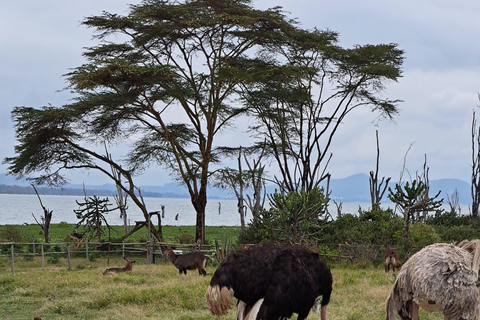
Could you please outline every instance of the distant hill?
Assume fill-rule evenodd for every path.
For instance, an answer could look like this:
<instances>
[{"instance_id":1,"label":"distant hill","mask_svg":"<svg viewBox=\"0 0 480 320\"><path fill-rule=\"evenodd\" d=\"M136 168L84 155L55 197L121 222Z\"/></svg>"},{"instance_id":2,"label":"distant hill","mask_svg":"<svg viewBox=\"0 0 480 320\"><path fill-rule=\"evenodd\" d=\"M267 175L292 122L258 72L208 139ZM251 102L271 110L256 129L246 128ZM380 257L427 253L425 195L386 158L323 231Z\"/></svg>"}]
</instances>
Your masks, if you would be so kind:
<instances>
[{"instance_id":1,"label":"distant hill","mask_svg":"<svg viewBox=\"0 0 480 320\"><path fill-rule=\"evenodd\" d=\"M340 179L331 179L330 183L331 197L333 200L347 202L370 203L369 184L369 176L365 174L356 174L354 175ZM430 181L430 192L431 196L435 195L441 189L440 197L445 199L443 203L447 204L447 195L451 196L456 189L459 195L459 204L467 204L471 203L470 189L470 184L460 179L440 179ZM159 186L141 186L142 195L146 197L183 198L188 198L189 195L185 187L172 182ZM32 188L27 181L15 180L13 177L0 174L0 193L13 194L33 194L34 192ZM83 185L75 184L67 185L62 188L51 188L41 187L37 188L40 194L83 195ZM116 193L115 185L111 184L105 184L101 185L86 185L87 194L101 196L110 196ZM232 192L216 188L209 188L209 198L216 199L234 199L234 194ZM388 204L387 191L384 197L383 202ZM273 192L276 187L270 186L267 192ZM396 182L390 182L389 186L393 187Z\"/></svg>"},{"instance_id":2,"label":"distant hill","mask_svg":"<svg viewBox=\"0 0 480 320\"><path fill-rule=\"evenodd\" d=\"M331 179L330 183L331 199L335 200L339 200L343 202L363 202L370 203L369 180L369 176L366 174L357 174L341 179ZM441 191L439 198L444 198L444 203L447 204L447 195L451 197L456 189L459 196L459 204L467 204L471 203L471 195L470 184L460 179L439 179L437 180L430 180L430 196L436 195L438 191ZM389 200L387 199L388 189L384 196L383 202L388 204ZM389 187L393 188L398 181L393 182L390 180Z\"/></svg>"}]
</instances>

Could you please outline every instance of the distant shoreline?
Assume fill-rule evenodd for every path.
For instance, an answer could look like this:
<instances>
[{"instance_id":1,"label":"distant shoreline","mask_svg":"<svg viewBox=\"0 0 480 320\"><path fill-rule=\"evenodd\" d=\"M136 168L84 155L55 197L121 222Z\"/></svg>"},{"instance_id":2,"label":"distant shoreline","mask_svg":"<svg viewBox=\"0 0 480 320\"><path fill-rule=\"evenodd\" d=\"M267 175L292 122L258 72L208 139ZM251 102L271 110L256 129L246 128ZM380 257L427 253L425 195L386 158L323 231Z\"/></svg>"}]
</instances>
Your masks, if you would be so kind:
<instances>
[{"instance_id":1,"label":"distant shoreline","mask_svg":"<svg viewBox=\"0 0 480 320\"><path fill-rule=\"evenodd\" d=\"M37 186L37 190L40 195L50 195L73 196L84 196L84 192L83 189L75 188L53 188ZM30 186L6 185L0 185L0 194L14 194L31 195L35 195L34 189ZM167 198L190 199L189 195L184 194L172 193L162 193L146 191L142 191L142 196L150 198ZM87 196L94 196L92 195L100 196L109 197L117 194L117 192L112 190L100 189L90 189L86 187ZM234 198L209 197L209 199L216 199L233 200Z\"/></svg>"}]
</instances>

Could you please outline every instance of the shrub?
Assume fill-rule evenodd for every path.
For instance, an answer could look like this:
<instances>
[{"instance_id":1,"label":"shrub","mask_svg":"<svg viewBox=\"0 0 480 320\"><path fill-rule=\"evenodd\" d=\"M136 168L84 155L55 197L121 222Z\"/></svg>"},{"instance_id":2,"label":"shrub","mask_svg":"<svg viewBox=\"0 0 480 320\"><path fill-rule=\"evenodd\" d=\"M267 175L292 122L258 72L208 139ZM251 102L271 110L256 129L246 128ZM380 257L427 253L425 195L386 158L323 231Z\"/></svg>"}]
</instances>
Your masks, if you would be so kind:
<instances>
[{"instance_id":1,"label":"shrub","mask_svg":"<svg viewBox=\"0 0 480 320\"><path fill-rule=\"evenodd\" d=\"M49 255L49 256L47 260L47 262L51 264L55 264L59 263L60 258L59 254L53 254Z\"/></svg>"},{"instance_id":2,"label":"shrub","mask_svg":"<svg viewBox=\"0 0 480 320\"><path fill-rule=\"evenodd\" d=\"M95 262L97 257L97 255L98 254L92 252L88 253L88 260L91 262Z\"/></svg>"},{"instance_id":3,"label":"shrub","mask_svg":"<svg viewBox=\"0 0 480 320\"><path fill-rule=\"evenodd\" d=\"M327 213L326 211L328 200L325 196L323 189L315 188L309 191L301 190L297 192L281 193L276 193L269 195L270 209L261 211L258 218L250 224L248 231L243 233L239 238L242 243L258 243L261 241L275 241L289 243L315 243L321 235L322 228L327 219Z\"/></svg>"},{"instance_id":4,"label":"shrub","mask_svg":"<svg viewBox=\"0 0 480 320\"><path fill-rule=\"evenodd\" d=\"M410 230L411 244L415 249L415 250L419 250L426 246L437 242L441 242L440 236L436 233L435 228L431 226L424 223L416 223L411 226Z\"/></svg>"},{"instance_id":5,"label":"shrub","mask_svg":"<svg viewBox=\"0 0 480 320\"><path fill-rule=\"evenodd\" d=\"M3 230L1 231L0 235L0 239L7 241L16 242L23 242L23 236L20 230L17 228L13 226L8 226Z\"/></svg>"},{"instance_id":6,"label":"shrub","mask_svg":"<svg viewBox=\"0 0 480 320\"><path fill-rule=\"evenodd\" d=\"M183 233L185 234L180 235L178 240L180 244L191 244L195 242L195 240L193 236L189 234Z\"/></svg>"}]
</instances>

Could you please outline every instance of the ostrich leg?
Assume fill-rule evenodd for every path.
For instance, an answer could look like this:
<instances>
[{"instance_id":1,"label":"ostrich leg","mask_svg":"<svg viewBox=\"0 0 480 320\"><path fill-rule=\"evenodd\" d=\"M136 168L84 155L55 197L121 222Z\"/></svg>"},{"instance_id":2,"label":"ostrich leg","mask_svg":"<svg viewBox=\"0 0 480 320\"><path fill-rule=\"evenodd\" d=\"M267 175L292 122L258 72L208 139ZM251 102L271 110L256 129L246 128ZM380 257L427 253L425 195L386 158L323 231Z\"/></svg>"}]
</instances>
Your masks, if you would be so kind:
<instances>
[{"instance_id":1,"label":"ostrich leg","mask_svg":"<svg viewBox=\"0 0 480 320\"><path fill-rule=\"evenodd\" d=\"M412 301L412 308L411 315L412 320L419 320L419 305Z\"/></svg>"}]
</instances>

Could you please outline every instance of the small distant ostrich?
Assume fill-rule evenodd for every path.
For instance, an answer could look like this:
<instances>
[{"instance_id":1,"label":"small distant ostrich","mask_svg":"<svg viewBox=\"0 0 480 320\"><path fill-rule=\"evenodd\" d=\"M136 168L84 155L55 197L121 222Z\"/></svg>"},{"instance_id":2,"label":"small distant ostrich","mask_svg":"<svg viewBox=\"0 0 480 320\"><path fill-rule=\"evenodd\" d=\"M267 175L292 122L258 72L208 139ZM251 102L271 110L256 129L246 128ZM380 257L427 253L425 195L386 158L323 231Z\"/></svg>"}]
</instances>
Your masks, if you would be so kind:
<instances>
[{"instance_id":1,"label":"small distant ostrich","mask_svg":"<svg viewBox=\"0 0 480 320\"><path fill-rule=\"evenodd\" d=\"M385 273L389 272L391 265L394 275L395 273L395 268L399 269L401 266L397 252L395 247L392 246L388 246L386 250L384 257Z\"/></svg>"},{"instance_id":2,"label":"small distant ostrich","mask_svg":"<svg viewBox=\"0 0 480 320\"><path fill-rule=\"evenodd\" d=\"M321 319L326 320L326 307L329 302L332 290L332 276L330 271L319 255L302 246L282 246L278 242L249 247L229 254L216 270L205 295L209 309L214 316L227 315L233 304L233 297L238 298L237 311L237 320L250 320L261 319L268 320L289 318L294 313L298 314L298 320L304 320L316 303L321 303ZM322 295L321 301L316 299Z\"/></svg>"},{"instance_id":3,"label":"small distant ostrich","mask_svg":"<svg viewBox=\"0 0 480 320\"><path fill-rule=\"evenodd\" d=\"M480 250L479 239L468 243L463 243L461 248L452 244L438 243L425 247L407 260L402 267L386 303L386 320L394 320L396 312L402 320L418 319L419 306L429 312L443 312L445 320L478 320L479 312L477 283L480 260Z\"/></svg>"},{"instance_id":4,"label":"small distant ostrich","mask_svg":"<svg viewBox=\"0 0 480 320\"><path fill-rule=\"evenodd\" d=\"M126 263L125 267L121 268L118 267L108 268L103 272L103 275L111 275L115 276L119 273L126 272L131 272L132 270L132 265L137 261L132 261L124 257L124 259L126 262Z\"/></svg>"}]
</instances>

